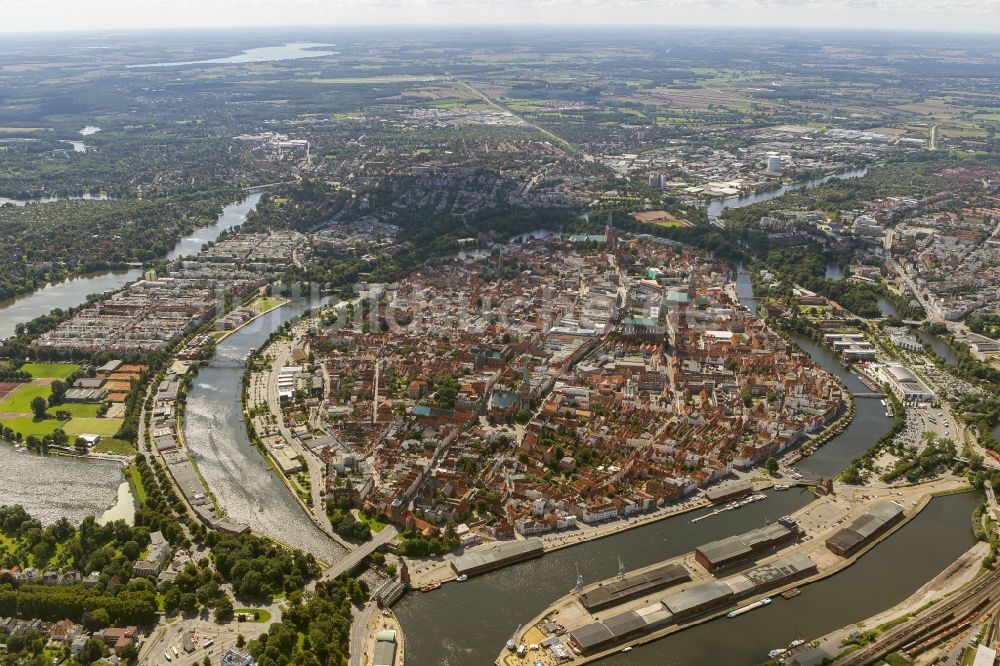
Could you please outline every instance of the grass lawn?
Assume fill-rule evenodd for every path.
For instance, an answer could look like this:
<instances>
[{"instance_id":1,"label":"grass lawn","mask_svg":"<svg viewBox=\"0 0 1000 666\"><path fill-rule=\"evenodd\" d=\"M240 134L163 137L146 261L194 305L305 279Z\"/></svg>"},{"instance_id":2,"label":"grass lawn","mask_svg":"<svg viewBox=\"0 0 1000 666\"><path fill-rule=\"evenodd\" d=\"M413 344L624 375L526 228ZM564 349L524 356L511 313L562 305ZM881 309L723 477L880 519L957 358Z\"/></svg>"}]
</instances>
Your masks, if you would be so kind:
<instances>
[{"instance_id":1,"label":"grass lawn","mask_svg":"<svg viewBox=\"0 0 1000 666\"><path fill-rule=\"evenodd\" d=\"M234 615L245 614L253 617L254 613L257 613L258 619L254 620L246 620L247 622L258 623L265 623L270 621L271 613L265 609L243 608L236 608L234 611Z\"/></svg>"},{"instance_id":2,"label":"grass lawn","mask_svg":"<svg viewBox=\"0 0 1000 666\"><path fill-rule=\"evenodd\" d=\"M146 501L147 494L141 479L140 473L133 463L126 467L125 472L130 482L137 501L140 505Z\"/></svg>"},{"instance_id":3,"label":"grass lawn","mask_svg":"<svg viewBox=\"0 0 1000 666\"><path fill-rule=\"evenodd\" d=\"M100 403L64 403L49 408L49 413L53 414L58 411L65 411L75 418L96 418L101 406Z\"/></svg>"},{"instance_id":4,"label":"grass lawn","mask_svg":"<svg viewBox=\"0 0 1000 666\"><path fill-rule=\"evenodd\" d=\"M387 526L387 524L377 519L375 516L369 515L362 511L358 511L358 516L362 522L366 523L374 534L375 533L379 532Z\"/></svg>"},{"instance_id":5,"label":"grass lawn","mask_svg":"<svg viewBox=\"0 0 1000 666\"><path fill-rule=\"evenodd\" d=\"M288 299L280 297L262 297L251 303L251 307L259 314L275 307L281 304L286 303Z\"/></svg>"},{"instance_id":6,"label":"grass lawn","mask_svg":"<svg viewBox=\"0 0 1000 666\"><path fill-rule=\"evenodd\" d=\"M10 553L15 552L17 544L15 540L1 532L0 533L0 553Z\"/></svg>"},{"instance_id":7,"label":"grass lawn","mask_svg":"<svg viewBox=\"0 0 1000 666\"><path fill-rule=\"evenodd\" d=\"M41 378L64 379L79 369L81 367L77 364L59 363L27 363L20 367L21 371L27 372L34 378Z\"/></svg>"},{"instance_id":8,"label":"grass lawn","mask_svg":"<svg viewBox=\"0 0 1000 666\"><path fill-rule=\"evenodd\" d=\"M88 417L73 417L63 428L68 435L74 436L86 433L100 435L103 437L111 437L120 429L123 419L102 418ZM125 453L134 452L130 444L126 443L130 450Z\"/></svg>"},{"instance_id":9,"label":"grass lawn","mask_svg":"<svg viewBox=\"0 0 1000 666\"><path fill-rule=\"evenodd\" d=\"M0 402L0 413L8 412L32 415L31 403L34 398L39 396L47 400L52 388L48 386L37 385L31 384L26 384L19 387Z\"/></svg>"},{"instance_id":10,"label":"grass lawn","mask_svg":"<svg viewBox=\"0 0 1000 666\"><path fill-rule=\"evenodd\" d=\"M23 416L4 419L0 420L2 424L21 434L26 437L32 435L39 437L50 434L56 429L62 426L62 422L54 418L50 418L35 422L32 416Z\"/></svg>"},{"instance_id":11,"label":"grass lawn","mask_svg":"<svg viewBox=\"0 0 1000 666\"><path fill-rule=\"evenodd\" d=\"M136 451L135 447L130 442L123 440L110 437L103 438L99 444L95 446L94 451L98 452L115 454L129 456L135 455Z\"/></svg>"}]
</instances>

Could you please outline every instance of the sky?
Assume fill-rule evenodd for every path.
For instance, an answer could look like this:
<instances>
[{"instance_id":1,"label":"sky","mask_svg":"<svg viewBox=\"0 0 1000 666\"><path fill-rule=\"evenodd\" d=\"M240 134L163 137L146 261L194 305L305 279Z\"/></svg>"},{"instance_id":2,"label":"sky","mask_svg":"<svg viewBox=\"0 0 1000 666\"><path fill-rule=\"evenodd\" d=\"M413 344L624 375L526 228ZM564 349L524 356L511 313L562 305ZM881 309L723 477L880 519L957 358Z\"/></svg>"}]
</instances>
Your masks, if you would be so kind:
<instances>
[{"instance_id":1,"label":"sky","mask_svg":"<svg viewBox=\"0 0 1000 666\"><path fill-rule=\"evenodd\" d=\"M973 32L1000 32L1000 0L0 0L0 32L213 27L465 24L678 25L809 27L838 27Z\"/></svg>"}]
</instances>

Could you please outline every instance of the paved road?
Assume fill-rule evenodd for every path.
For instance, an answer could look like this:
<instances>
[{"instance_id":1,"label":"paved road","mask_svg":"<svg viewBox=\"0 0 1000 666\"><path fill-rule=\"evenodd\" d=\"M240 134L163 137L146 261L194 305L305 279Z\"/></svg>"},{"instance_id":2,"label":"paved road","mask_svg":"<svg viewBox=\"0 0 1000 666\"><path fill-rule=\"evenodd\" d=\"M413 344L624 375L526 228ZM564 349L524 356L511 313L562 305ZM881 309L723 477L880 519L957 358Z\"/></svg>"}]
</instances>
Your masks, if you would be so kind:
<instances>
[{"instance_id":1,"label":"paved road","mask_svg":"<svg viewBox=\"0 0 1000 666\"><path fill-rule=\"evenodd\" d=\"M350 666L363 666L363 659L365 647L367 641L368 627L375 612L378 610L376 604L370 602L363 609L355 612L350 633Z\"/></svg>"}]
</instances>

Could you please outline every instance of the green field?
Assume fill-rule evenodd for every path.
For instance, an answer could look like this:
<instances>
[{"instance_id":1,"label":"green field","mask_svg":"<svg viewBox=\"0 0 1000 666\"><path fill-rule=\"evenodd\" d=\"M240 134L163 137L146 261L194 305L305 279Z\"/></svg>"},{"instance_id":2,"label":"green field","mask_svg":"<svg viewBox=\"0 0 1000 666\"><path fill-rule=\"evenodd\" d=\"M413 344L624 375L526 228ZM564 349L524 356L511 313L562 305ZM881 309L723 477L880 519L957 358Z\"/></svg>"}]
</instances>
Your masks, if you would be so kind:
<instances>
[{"instance_id":1,"label":"green field","mask_svg":"<svg viewBox=\"0 0 1000 666\"><path fill-rule=\"evenodd\" d=\"M111 437L101 439L101 442L95 446L94 451L103 453L107 453L132 456L136 453L135 447L129 442Z\"/></svg>"},{"instance_id":2,"label":"green field","mask_svg":"<svg viewBox=\"0 0 1000 666\"><path fill-rule=\"evenodd\" d=\"M63 426L64 431L72 437L85 433L101 435L103 437L111 437L118 431L124 419L115 419L84 417L72 419Z\"/></svg>"},{"instance_id":3,"label":"green field","mask_svg":"<svg viewBox=\"0 0 1000 666\"><path fill-rule=\"evenodd\" d=\"M20 416L0 420L2 424L21 434L26 437L32 435L40 437L50 434L57 428L61 427L63 423L54 418L45 419L41 421L34 421L33 416Z\"/></svg>"},{"instance_id":4,"label":"green field","mask_svg":"<svg viewBox=\"0 0 1000 666\"><path fill-rule=\"evenodd\" d=\"M98 434L104 437L110 437L117 433L122 423L122 419L107 419L92 417L85 417L73 418L68 421L60 421L55 418L49 418L36 422L32 416L18 416L0 420L0 423L25 436L33 435L40 437L50 434L58 428L62 428L71 438L83 433ZM128 443L129 450L123 452L129 454L135 452Z\"/></svg>"},{"instance_id":5,"label":"green field","mask_svg":"<svg viewBox=\"0 0 1000 666\"><path fill-rule=\"evenodd\" d=\"M234 614L237 615L244 614L252 617L256 612L257 616L257 620L246 620L246 622L255 623L265 623L270 621L271 613L267 609L259 608L238 608L234 610Z\"/></svg>"},{"instance_id":6,"label":"green field","mask_svg":"<svg viewBox=\"0 0 1000 666\"><path fill-rule=\"evenodd\" d=\"M2 424L21 434L25 437L32 435L42 438L60 427L71 437L85 433L99 434L105 437L112 437L119 429L123 419L104 419L97 416L101 408L100 403L65 403L47 408L48 418L36 421L32 413L31 402L36 397L41 397L47 400L51 392L50 385L24 384L6 397L0 404L0 413L7 413L15 415L1 420ZM76 367L66 364L34 364L43 366L40 372L55 372L55 370L46 370L45 367ZM64 422L55 418L56 412L65 411L72 417ZM129 444L130 450L125 453L133 453Z\"/></svg>"},{"instance_id":7,"label":"green field","mask_svg":"<svg viewBox=\"0 0 1000 666\"><path fill-rule=\"evenodd\" d=\"M0 402L0 413L10 413L32 415L31 402L36 397L41 397L47 400L52 391L48 385L26 384L19 387ZM66 411L74 417L96 417L101 406L99 403L64 403L48 408L48 412L53 415L57 411Z\"/></svg>"},{"instance_id":8,"label":"green field","mask_svg":"<svg viewBox=\"0 0 1000 666\"><path fill-rule=\"evenodd\" d=\"M134 463L128 465L126 468L126 474L131 484L134 493L137 500L140 505L146 502L147 495L140 474Z\"/></svg>"},{"instance_id":9,"label":"green field","mask_svg":"<svg viewBox=\"0 0 1000 666\"><path fill-rule=\"evenodd\" d=\"M51 391L50 387L44 385L26 384L19 387L0 402L0 413L7 413L32 414L31 403L35 397L41 397L47 399Z\"/></svg>"},{"instance_id":10,"label":"green field","mask_svg":"<svg viewBox=\"0 0 1000 666\"><path fill-rule=\"evenodd\" d=\"M65 411L75 418L93 418L97 416L101 406L99 403L65 403L49 408L49 413L53 414L58 411Z\"/></svg>"},{"instance_id":11,"label":"green field","mask_svg":"<svg viewBox=\"0 0 1000 666\"><path fill-rule=\"evenodd\" d=\"M29 373L34 378L41 378L64 379L78 370L80 366L76 364L58 363L25 363L19 370Z\"/></svg>"},{"instance_id":12,"label":"green field","mask_svg":"<svg viewBox=\"0 0 1000 666\"><path fill-rule=\"evenodd\" d=\"M280 297L266 297L255 300L250 306L259 314L267 311L277 306L287 302L287 299Z\"/></svg>"}]
</instances>

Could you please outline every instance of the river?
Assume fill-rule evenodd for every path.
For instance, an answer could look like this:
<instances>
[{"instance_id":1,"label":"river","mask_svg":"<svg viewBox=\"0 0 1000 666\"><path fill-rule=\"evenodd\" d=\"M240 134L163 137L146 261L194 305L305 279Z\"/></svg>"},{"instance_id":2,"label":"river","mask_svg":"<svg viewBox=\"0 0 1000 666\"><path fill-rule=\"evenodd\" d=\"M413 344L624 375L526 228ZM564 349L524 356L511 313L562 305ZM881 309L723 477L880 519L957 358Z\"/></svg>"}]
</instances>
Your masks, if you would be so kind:
<instances>
[{"instance_id":1,"label":"river","mask_svg":"<svg viewBox=\"0 0 1000 666\"><path fill-rule=\"evenodd\" d=\"M312 553L323 561L332 562L344 555L344 550L321 531L305 514L282 481L276 476L257 449L250 443L242 416L241 391L244 358L248 352L261 346L273 331L287 321L297 318L307 306L305 300L294 300L289 304L276 310L234 333L219 344L210 365L201 369L188 396L184 424L184 434L188 448L200 471L228 518L247 525L255 532Z\"/></svg>"},{"instance_id":2,"label":"river","mask_svg":"<svg viewBox=\"0 0 1000 666\"><path fill-rule=\"evenodd\" d=\"M0 340L13 335L17 324L26 323L57 308L68 309L83 304L88 296L118 289L140 277L143 273L139 268L134 270L106 272L80 277L49 285L29 294L0 302ZM260 200L261 193L253 193L242 200L226 206L214 224L200 229L179 241L165 258L172 260L179 257L197 253L205 243L215 241L223 231L243 223L247 215Z\"/></svg>"},{"instance_id":3,"label":"river","mask_svg":"<svg viewBox=\"0 0 1000 666\"><path fill-rule=\"evenodd\" d=\"M754 528L805 506L814 497L806 491L771 492L766 500L692 524L689 519L710 509L676 517L560 551L426 594L408 594L395 608L406 637L408 662L416 666L459 666L491 663L516 628L573 587L577 564L587 582L615 576L619 556L629 570L693 550L698 545ZM888 608L914 592L973 544L969 516L980 499L969 493L935 500L917 517L851 567L826 580L803 588L803 594L791 600L778 599L768 609L731 619L720 619L602 661L610 666L652 666L692 664L749 665L765 661L767 651L798 638L812 638ZM839 472L892 425L878 400L857 399L855 418L845 431L796 465L805 476L829 477ZM840 378L852 392L869 390L847 371L833 352L799 336L795 340L827 371ZM747 280L737 288L742 303L752 303L752 288Z\"/></svg>"},{"instance_id":4,"label":"river","mask_svg":"<svg viewBox=\"0 0 1000 666\"><path fill-rule=\"evenodd\" d=\"M867 174L867 168L863 167L841 173L808 180L808 181L784 185L776 189L744 196L738 196L711 200L707 208L708 218L710 222L716 223L721 213L727 208L738 208L773 199L792 191L812 189L833 179L849 179L862 177Z\"/></svg>"},{"instance_id":5,"label":"river","mask_svg":"<svg viewBox=\"0 0 1000 666\"><path fill-rule=\"evenodd\" d=\"M244 199L224 207L222 212L215 223L197 230L192 234L180 240L166 256L166 260L173 260L182 257L197 254L205 244L215 241L224 231L243 224L246 220L249 213L256 207L262 196L262 192L256 192L251 194Z\"/></svg>"},{"instance_id":6,"label":"river","mask_svg":"<svg viewBox=\"0 0 1000 666\"><path fill-rule=\"evenodd\" d=\"M957 354L952 349L942 338L922 330L917 329L916 333L920 340L930 346L935 353L946 361L949 365L957 366L959 361Z\"/></svg>"},{"instance_id":7,"label":"river","mask_svg":"<svg viewBox=\"0 0 1000 666\"><path fill-rule=\"evenodd\" d=\"M891 317L900 318L900 314L898 309L892 301L880 296L878 297L876 305L882 315L886 317Z\"/></svg>"},{"instance_id":8,"label":"river","mask_svg":"<svg viewBox=\"0 0 1000 666\"><path fill-rule=\"evenodd\" d=\"M736 294L741 305L751 312L756 314L757 310L757 302L755 298L753 287L749 274L744 264L740 263L737 268L737 275L735 284Z\"/></svg>"}]
</instances>

